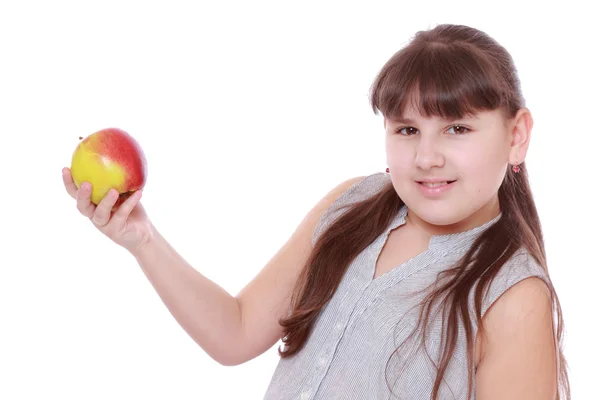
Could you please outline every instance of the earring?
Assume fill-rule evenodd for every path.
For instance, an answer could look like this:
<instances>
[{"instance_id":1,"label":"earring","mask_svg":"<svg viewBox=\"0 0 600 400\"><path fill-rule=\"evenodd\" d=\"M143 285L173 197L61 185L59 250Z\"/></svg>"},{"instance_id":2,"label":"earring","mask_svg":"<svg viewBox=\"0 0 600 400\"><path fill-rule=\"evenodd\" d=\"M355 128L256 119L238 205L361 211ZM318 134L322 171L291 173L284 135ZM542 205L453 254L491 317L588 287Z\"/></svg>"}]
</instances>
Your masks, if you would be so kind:
<instances>
[{"instance_id":1,"label":"earring","mask_svg":"<svg viewBox=\"0 0 600 400\"><path fill-rule=\"evenodd\" d=\"M514 165L512 168L513 172L518 173L520 172L520 167L518 165Z\"/></svg>"},{"instance_id":2,"label":"earring","mask_svg":"<svg viewBox=\"0 0 600 400\"><path fill-rule=\"evenodd\" d=\"M389 168L386 168L386 173L389 173Z\"/></svg>"}]
</instances>

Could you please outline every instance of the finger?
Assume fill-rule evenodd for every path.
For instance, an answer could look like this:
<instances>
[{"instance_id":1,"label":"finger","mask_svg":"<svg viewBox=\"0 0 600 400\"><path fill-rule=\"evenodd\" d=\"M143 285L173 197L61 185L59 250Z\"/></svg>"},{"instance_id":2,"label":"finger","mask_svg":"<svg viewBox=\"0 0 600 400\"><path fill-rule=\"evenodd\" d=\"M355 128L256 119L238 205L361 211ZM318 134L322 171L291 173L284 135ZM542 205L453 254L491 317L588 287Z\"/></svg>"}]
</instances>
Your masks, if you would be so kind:
<instances>
[{"instance_id":1,"label":"finger","mask_svg":"<svg viewBox=\"0 0 600 400\"><path fill-rule=\"evenodd\" d=\"M82 182L80 187L76 194L77 208L81 214L89 218L91 218L94 212L96 206L92 202L91 204L90 198L92 190L92 185L88 182Z\"/></svg>"},{"instance_id":2,"label":"finger","mask_svg":"<svg viewBox=\"0 0 600 400\"><path fill-rule=\"evenodd\" d=\"M129 198L134 192L130 192L121 193L116 203L114 208L115 210Z\"/></svg>"},{"instance_id":3,"label":"finger","mask_svg":"<svg viewBox=\"0 0 600 400\"><path fill-rule=\"evenodd\" d=\"M62 171L63 182L66 190L71 197L76 198L77 196L77 188L72 178L71 174L70 169L65 167Z\"/></svg>"},{"instance_id":4,"label":"finger","mask_svg":"<svg viewBox=\"0 0 600 400\"><path fill-rule=\"evenodd\" d=\"M127 198L127 200L121 204L121 205L114 214L112 218L115 224L124 224L130 214L138 203L142 195L142 190L137 190Z\"/></svg>"},{"instance_id":5,"label":"finger","mask_svg":"<svg viewBox=\"0 0 600 400\"><path fill-rule=\"evenodd\" d=\"M102 226L106 225L109 221L111 216L112 209L114 205L117 200L119 195L118 191L114 189L110 189L109 191L102 199L96 207L91 219L93 223L98 226Z\"/></svg>"}]
</instances>

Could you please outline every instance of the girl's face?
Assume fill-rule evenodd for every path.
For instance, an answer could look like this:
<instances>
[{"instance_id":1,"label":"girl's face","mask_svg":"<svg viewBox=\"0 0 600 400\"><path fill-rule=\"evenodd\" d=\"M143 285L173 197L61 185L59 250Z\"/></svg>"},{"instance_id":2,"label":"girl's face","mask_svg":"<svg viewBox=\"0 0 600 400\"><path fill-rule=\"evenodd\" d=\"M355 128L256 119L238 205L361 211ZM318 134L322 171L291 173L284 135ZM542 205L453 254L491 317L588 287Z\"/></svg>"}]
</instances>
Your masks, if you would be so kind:
<instances>
[{"instance_id":1,"label":"girl's face","mask_svg":"<svg viewBox=\"0 0 600 400\"><path fill-rule=\"evenodd\" d=\"M521 163L525 159L532 123L531 116L527 109L521 109L515 117L505 124L501 110L479 112L476 116L453 120L444 120L438 117L424 118L413 108L408 107L400 120L384 119L387 160L393 185L399 196L406 204L409 210L409 219L415 220L439 234L467 230L487 222L499 214L498 190L505 176L508 166ZM442 181L441 186L427 187L426 181Z\"/></svg>"}]
</instances>

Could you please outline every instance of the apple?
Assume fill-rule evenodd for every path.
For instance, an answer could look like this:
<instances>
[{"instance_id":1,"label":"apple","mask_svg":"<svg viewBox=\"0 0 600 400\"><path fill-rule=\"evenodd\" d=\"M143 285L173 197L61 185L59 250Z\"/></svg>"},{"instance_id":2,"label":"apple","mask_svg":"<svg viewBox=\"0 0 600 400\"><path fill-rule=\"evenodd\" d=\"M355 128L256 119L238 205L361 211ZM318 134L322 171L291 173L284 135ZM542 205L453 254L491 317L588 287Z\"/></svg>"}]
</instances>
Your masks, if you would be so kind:
<instances>
[{"instance_id":1,"label":"apple","mask_svg":"<svg viewBox=\"0 0 600 400\"><path fill-rule=\"evenodd\" d=\"M120 204L135 191L142 189L146 185L147 173L147 165L146 158L139 143L128 133L118 128L107 128L98 131L84 138L79 137L80 141L72 156L71 167L71 172L74 183L79 188L82 182L86 181L92 184L91 202L97 205L104 196L114 187L120 194L116 205Z\"/></svg>"}]
</instances>

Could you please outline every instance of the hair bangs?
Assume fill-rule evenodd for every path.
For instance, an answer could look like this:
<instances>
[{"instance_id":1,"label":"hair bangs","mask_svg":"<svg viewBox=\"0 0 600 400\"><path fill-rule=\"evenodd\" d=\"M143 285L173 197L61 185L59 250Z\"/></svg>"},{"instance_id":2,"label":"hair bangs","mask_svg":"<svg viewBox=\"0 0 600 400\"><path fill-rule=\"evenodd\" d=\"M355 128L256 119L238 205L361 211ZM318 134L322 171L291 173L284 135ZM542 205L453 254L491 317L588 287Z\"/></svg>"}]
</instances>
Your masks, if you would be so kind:
<instances>
[{"instance_id":1,"label":"hair bangs","mask_svg":"<svg viewBox=\"0 0 600 400\"><path fill-rule=\"evenodd\" d=\"M424 117L435 116L446 119L458 119L473 115L480 111L490 111L506 105L506 91L498 77L497 67L487 61L483 54L471 46L459 43L448 44L432 43L421 45L417 43L412 47L408 47L394 55L382 69L372 86L371 105L376 115L379 109L385 117L393 119L404 115L408 107L412 107Z\"/></svg>"}]
</instances>

